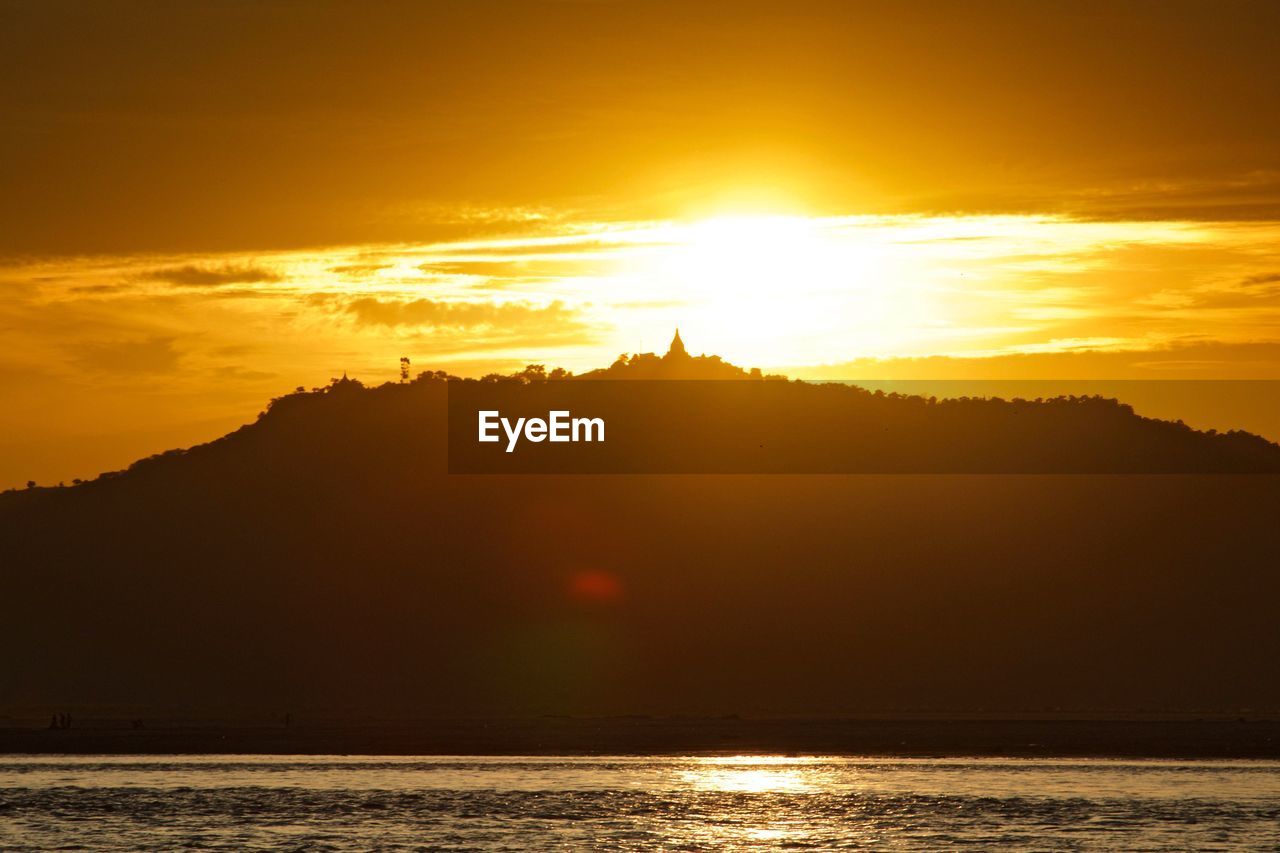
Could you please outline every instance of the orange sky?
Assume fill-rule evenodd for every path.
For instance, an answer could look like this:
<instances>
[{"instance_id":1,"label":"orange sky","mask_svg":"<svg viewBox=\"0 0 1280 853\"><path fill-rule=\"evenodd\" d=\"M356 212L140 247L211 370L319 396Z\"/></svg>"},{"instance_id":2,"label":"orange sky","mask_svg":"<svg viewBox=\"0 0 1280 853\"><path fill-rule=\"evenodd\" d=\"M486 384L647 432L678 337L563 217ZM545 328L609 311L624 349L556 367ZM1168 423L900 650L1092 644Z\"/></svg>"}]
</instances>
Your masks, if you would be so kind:
<instances>
[{"instance_id":1,"label":"orange sky","mask_svg":"<svg viewBox=\"0 0 1280 853\"><path fill-rule=\"evenodd\" d=\"M210 438L251 418L271 396L348 371L375 382L393 377L399 357L465 374L541 361L578 369L606 364L621 351L660 350L678 323L693 349L809 377L1277 378L1280 362L1280 5L1271 2L673 3L592 2L459 3L123 2L12 2L0 7L0 388L0 486L92 475L147 453Z\"/></svg>"}]
</instances>

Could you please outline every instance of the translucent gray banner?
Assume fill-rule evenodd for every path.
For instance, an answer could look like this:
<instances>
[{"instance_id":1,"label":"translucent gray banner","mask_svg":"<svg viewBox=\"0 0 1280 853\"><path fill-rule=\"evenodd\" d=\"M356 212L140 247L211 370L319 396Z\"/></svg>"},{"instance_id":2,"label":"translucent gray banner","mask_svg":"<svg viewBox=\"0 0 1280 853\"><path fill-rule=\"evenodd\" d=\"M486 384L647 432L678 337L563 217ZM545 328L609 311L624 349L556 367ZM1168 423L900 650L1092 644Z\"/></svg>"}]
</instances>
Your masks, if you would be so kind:
<instances>
[{"instance_id":1,"label":"translucent gray banner","mask_svg":"<svg viewBox=\"0 0 1280 853\"><path fill-rule=\"evenodd\" d=\"M1014 474L1233 473L1280 473L1280 446L1260 435L1276 417L1280 382L1151 381L850 380L845 382L560 380L531 382L449 382L449 467L451 473L1002 473ZM1238 421L1258 432L1231 426Z\"/></svg>"}]
</instances>

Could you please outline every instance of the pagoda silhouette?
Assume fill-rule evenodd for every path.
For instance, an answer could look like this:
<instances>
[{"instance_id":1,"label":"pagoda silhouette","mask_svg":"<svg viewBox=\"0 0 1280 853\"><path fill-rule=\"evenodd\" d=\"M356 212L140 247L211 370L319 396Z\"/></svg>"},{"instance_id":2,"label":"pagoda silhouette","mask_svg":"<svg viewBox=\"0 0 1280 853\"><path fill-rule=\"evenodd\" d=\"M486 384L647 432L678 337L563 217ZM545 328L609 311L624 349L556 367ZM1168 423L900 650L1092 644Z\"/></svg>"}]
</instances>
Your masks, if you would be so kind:
<instances>
[{"instance_id":1,"label":"pagoda silhouette","mask_svg":"<svg viewBox=\"0 0 1280 853\"><path fill-rule=\"evenodd\" d=\"M654 353L623 354L608 368L596 370L579 375L577 379L688 380L698 379L715 380L740 380L765 378L758 369L747 370L727 362L717 355L702 355L694 356L689 353L677 327L666 354L659 356Z\"/></svg>"},{"instance_id":2,"label":"pagoda silhouette","mask_svg":"<svg viewBox=\"0 0 1280 853\"><path fill-rule=\"evenodd\" d=\"M664 361L670 360L674 361L679 360L687 360L691 358L681 338L678 327L677 327L673 338L667 352L663 357Z\"/></svg>"}]
</instances>

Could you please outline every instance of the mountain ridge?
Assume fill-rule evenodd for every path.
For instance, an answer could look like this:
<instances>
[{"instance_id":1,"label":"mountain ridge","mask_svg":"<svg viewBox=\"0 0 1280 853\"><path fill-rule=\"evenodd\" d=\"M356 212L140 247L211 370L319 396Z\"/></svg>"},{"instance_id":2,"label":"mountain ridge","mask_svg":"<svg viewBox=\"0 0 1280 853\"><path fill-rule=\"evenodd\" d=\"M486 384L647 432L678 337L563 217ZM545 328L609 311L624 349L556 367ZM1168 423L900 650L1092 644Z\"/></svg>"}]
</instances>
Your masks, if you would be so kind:
<instances>
[{"instance_id":1,"label":"mountain ridge","mask_svg":"<svg viewBox=\"0 0 1280 853\"><path fill-rule=\"evenodd\" d=\"M887 404L932 408L949 414L965 408L1012 413L1078 414L1083 409L1110 420L1120 419L1159 431L1160 437L1203 442L1224 457L1223 473L1280 473L1280 444L1244 430L1198 430L1183 423L1138 415L1132 407L1116 399L1094 395L1068 395L1030 400L978 397L939 398L866 390L853 383L791 380L779 375L764 375L757 369L747 370L724 361L718 356L693 356L680 352L660 357L651 353L622 356L609 367L575 375L559 368L549 371L542 365L532 364L513 374L492 374L476 379L457 377L442 371L425 371L410 380L370 387L345 375L326 386L297 391L273 399L255 421L221 437L189 448L172 449L137 460L125 469L108 472L70 487L64 485L0 491L0 507L15 494L73 487L126 476L141 468L182 457L201 448L217 447L247 430L267 428L282 411L293 412L329 394L393 393L425 383L531 384L561 381L596 381L629 380L645 382L673 380L714 382L727 381L757 381L780 382L820 389L849 389L845 393ZM1214 466L1196 465L1171 469L1177 473L1212 473ZM946 473L951 469L934 466L921 472ZM1118 464L1117 473L1132 473ZM1025 473L1058 473L1028 469Z\"/></svg>"},{"instance_id":2,"label":"mountain ridge","mask_svg":"<svg viewBox=\"0 0 1280 853\"><path fill-rule=\"evenodd\" d=\"M348 709L460 715L644 713L837 714L875 708L1149 708L1158 710L1280 708L1280 684L1265 675L1280 652L1272 605L1280 591L1271 544L1280 503L1278 478L1251 474L1065 475L640 475L612 477L447 474L446 416L449 379L437 374L367 389L352 380L276 400L258 421L211 443L141 461L125 472L71 488L10 492L0 513L0 642L13 651L0 665L0 707L105 705ZM768 383L866 405L935 409L847 387ZM528 377L504 380L536 389Z\"/></svg>"}]
</instances>

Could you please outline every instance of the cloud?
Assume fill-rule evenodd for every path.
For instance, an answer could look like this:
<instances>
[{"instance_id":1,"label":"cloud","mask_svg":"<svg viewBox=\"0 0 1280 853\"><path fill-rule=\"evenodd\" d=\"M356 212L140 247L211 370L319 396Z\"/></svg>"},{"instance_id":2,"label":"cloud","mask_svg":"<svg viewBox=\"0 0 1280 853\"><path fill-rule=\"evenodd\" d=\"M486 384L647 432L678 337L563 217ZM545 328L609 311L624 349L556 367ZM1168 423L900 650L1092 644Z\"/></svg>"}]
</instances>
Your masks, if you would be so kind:
<instances>
[{"instance_id":1,"label":"cloud","mask_svg":"<svg viewBox=\"0 0 1280 853\"><path fill-rule=\"evenodd\" d=\"M329 268L329 272L346 277L353 278L359 278L372 275L382 269L387 268L388 264L384 263L370 263L364 264L358 263L333 266Z\"/></svg>"},{"instance_id":2,"label":"cloud","mask_svg":"<svg viewBox=\"0 0 1280 853\"><path fill-rule=\"evenodd\" d=\"M98 284L92 285L79 285L68 288L68 292L80 294L105 294L122 292L125 290L124 285Z\"/></svg>"},{"instance_id":3,"label":"cloud","mask_svg":"<svg viewBox=\"0 0 1280 853\"><path fill-rule=\"evenodd\" d=\"M171 336L153 336L145 339L114 342L84 343L77 344L70 360L84 369L111 374L159 374L174 371L182 356L175 346L176 337Z\"/></svg>"},{"instance_id":4,"label":"cloud","mask_svg":"<svg viewBox=\"0 0 1280 853\"><path fill-rule=\"evenodd\" d=\"M1263 273L1261 274L1251 275L1241 280L1241 285L1245 287L1252 287L1280 283L1280 273Z\"/></svg>"},{"instance_id":5,"label":"cloud","mask_svg":"<svg viewBox=\"0 0 1280 853\"><path fill-rule=\"evenodd\" d=\"M1246 309L1249 320L1264 320L1268 315L1280 309L1280 273L1264 273L1247 276L1228 288L1207 290L1197 293L1185 293L1181 295L1186 306L1202 309Z\"/></svg>"},{"instance_id":6,"label":"cloud","mask_svg":"<svg viewBox=\"0 0 1280 853\"><path fill-rule=\"evenodd\" d=\"M513 348L530 351L545 347L597 345L600 338L598 327L586 321L580 312L558 301L543 305L525 303L455 302L426 299L392 300L363 297L346 303L342 310L355 318L358 326L398 329L416 339L416 346L436 354L503 350Z\"/></svg>"},{"instance_id":7,"label":"cloud","mask_svg":"<svg viewBox=\"0 0 1280 853\"><path fill-rule=\"evenodd\" d=\"M506 261L466 261L454 262L441 261L423 264L418 267L423 272L442 275L465 275L499 277L523 277L522 271L514 262Z\"/></svg>"},{"instance_id":8,"label":"cloud","mask_svg":"<svg viewBox=\"0 0 1280 853\"><path fill-rule=\"evenodd\" d=\"M157 268L143 272L138 276L145 280L163 282L177 286L186 287L219 286L231 284L252 283L266 283L282 281L285 277L273 269L247 264L227 264L202 266L193 264L176 267Z\"/></svg>"},{"instance_id":9,"label":"cloud","mask_svg":"<svg viewBox=\"0 0 1280 853\"><path fill-rule=\"evenodd\" d=\"M1144 345L1139 341L1112 347L1081 346L1061 351L1008 352L983 356L932 356L876 359L867 358L823 366L777 367L779 371L794 377L816 380L998 380L1047 381L1163 379L1257 379L1280 380L1280 342L1264 341L1235 343L1212 340L1184 340L1161 346Z\"/></svg>"},{"instance_id":10,"label":"cloud","mask_svg":"<svg viewBox=\"0 0 1280 853\"><path fill-rule=\"evenodd\" d=\"M360 324L391 327L402 326L416 326L466 329L484 326L503 328L558 325L568 323L577 324L577 314L557 301L542 307L525 303L449 302L426 299L401 301L362 297L348 303L345 310L354 315Z\"/></svg>"},{"instance_id":11,"label":"cloud","mask_svg":"<svg viewBox=\"0 0 1280 853\"><path fill-rule=\"evenodd\" d=\"M276 379L280 375L274 372L251 369L236 365L223 365L213 369L213 374L221 381L239 381L256 382Z\"/></svg>"}]
</instances>

